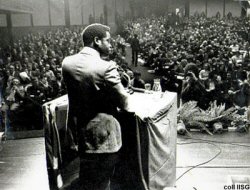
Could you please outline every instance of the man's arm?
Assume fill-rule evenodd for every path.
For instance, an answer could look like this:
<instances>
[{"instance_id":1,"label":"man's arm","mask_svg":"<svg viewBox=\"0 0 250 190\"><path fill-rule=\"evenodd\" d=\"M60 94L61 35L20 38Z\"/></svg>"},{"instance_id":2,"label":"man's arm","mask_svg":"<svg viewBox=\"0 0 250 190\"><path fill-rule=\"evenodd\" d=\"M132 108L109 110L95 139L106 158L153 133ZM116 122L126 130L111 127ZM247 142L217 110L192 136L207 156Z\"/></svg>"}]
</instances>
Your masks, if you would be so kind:
<instances>
[{"instance_id":1,"label":"man's arm","mask_svg":"<svg viewBox=\"0 0 250 190\"><path fill-rule=\"evenodd\" d=\"M125 90L121 82L120 76L117 70L117 67L115 63L113 62L111 62L110 65L106 71L104 76L106 84L110 87L111 87L113 98L117 104L117 105L119 108L127 110L128 106L128 94Z\"/></svg>"},{"instance_id":2,"label":"man's arm","mask_svg":"<svg viewBox=\"0 0 250 190\"><path fill-rule=\"evenodd\" d=\"M114 95L116 95L118 96L113 98L117 99L118 107L125 110L128 110L128 95L123 86L120 82L118 85L117 83L114 87L113 85L114 92L115 90Z\"/></svg>"}]
</instances>

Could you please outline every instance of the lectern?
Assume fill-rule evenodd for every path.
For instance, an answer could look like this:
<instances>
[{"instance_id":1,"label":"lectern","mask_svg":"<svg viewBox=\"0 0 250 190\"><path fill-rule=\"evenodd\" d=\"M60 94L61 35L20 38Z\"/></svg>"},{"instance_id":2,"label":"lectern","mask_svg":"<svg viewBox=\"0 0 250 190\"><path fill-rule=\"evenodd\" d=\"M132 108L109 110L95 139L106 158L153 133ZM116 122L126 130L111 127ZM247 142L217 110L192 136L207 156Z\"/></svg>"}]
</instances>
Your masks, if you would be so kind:
<instances>
[{"instance_id":1,"label":"lectern","mask_svg":"<svg viewBox=\"0 0 250 190\"><path fill-rule=\"evenodd\" d=\"M134 93L129 96L129 111L120 113L117 119L120 123L122 128L122 140L123 144L120 151L122 160L117 166L111 189L113 190L132 189L144 189L157 190L175 186L176 174L176 143L177 135L176 131L177 119L177 97L176 93L168 92L163 93L159 92L153 92L151 93ZM77 153L77 142L75 138L76 134L75 130L66 125L67 107L68 103L67 94L43 105L47 165L49 180L51 189L59 189L77 185L78 174L79 170L79 159Z\"/></svg>"}]
</instances>

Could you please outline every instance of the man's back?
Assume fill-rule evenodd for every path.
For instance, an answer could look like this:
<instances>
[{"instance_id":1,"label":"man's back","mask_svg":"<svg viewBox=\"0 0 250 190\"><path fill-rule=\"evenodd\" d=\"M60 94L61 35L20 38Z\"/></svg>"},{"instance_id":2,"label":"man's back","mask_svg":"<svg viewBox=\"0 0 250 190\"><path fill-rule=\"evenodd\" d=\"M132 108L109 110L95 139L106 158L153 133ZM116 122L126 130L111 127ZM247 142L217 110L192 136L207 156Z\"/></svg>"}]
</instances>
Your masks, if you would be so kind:
<instances>
[{"instance_id":1,"label":"man's back","mask_svg":"<svg viewBox=\"0 0 250 190\"><path fill-rule=\"evenodd\" d=\"M111 88L116 84L120 83L120 78L118 72L116 72L116 67L114 63L102 60L98 54L98 52L90 48L84 48L80 53L72 56L70 56L64 59L62 67L64 80L68 89L69 105L70 105L69 110L73 115L83 119L87 121L93 117L99 112L110 112L116 105L111 103L112 100L109 95L109 90L111 94Z\"/></svg>"},{"instance_id":2,"label":"man's back","mask_svg":"<svg viewBox=\"0 0 250 190\"><path fill-rule=\"evenodd\" d=\"M96 23L86 27L82 32L82 38L84 46L81 52L75 55L65 58L62 64L62 68L63 78L67 87L69 103L67 124L69 129L71 129L78 141L78 145L80 160L79 184L81 189L95 190L96 189L102 190L109 189L111 179L115 166L118 161L119 156L118 152L122 146L120 125L115 116L118 107L122 109L126 109L127 99L127 95L120 81L120 77L115 64L111 62L104 61L101 56L108 56L111 52L111 44L110 27Z\"/></svg>"},{"instance_id":3,"label":"man's back","mask_svg":"<svg viewBox=\"0 0 250 190\"><path fill-rule=\"evenodd\" d=\"M138 38L133 38L131 42L131 46L132 50L137 51L139 51L140 47L139 41Z\"/></svg>"}]
</instances>

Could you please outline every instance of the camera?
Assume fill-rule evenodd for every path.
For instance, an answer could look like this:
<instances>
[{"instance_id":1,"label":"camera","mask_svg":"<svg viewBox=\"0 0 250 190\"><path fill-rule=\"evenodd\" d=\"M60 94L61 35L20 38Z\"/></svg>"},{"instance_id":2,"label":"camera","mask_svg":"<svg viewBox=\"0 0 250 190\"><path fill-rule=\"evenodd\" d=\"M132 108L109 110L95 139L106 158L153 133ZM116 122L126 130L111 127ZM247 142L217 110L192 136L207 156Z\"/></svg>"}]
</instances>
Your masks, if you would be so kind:
<instances>
[{"instance_id":1,"label":"camera","mask_svg":"<svg viewBox=\"0 0 250 190\"><path fill-rule=\"evenodd\" d=\"M187 72L186 76L191 77L193 77L193 74L191 72Z\"/></svg>"}]
</instances>

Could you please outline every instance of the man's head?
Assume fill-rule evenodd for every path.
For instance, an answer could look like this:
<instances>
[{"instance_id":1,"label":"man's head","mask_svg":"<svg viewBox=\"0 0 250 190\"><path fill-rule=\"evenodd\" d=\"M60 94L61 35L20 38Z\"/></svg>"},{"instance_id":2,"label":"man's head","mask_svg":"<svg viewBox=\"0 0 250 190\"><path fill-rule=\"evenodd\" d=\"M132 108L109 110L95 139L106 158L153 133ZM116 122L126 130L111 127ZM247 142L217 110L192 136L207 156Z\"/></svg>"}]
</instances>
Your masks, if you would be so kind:
<instances>
[{"instance_id":1,"label":"man's head","mask_svg":"<svg viewBox=\"0 0 250 190\"><path fill-rule=\"evenodd\" d=\"M185 76L189 76L189 73L194 73L194 74L198 79L199 74L199 70L196 64L192 63L189 63L185 66L184 71Z\"/></svg>"},{"instance_id":2,"label":"man's head","mask_svg":"<svg viewBox=\"0 0 250 190\"><path fill-rule=\"evenodd\" d=\"M138 80L139 79L141 78L141 73L140 72L136 70L137 71L134 71L133 75L134 73L134 78Z\"/></svg>"},{"instance_id":3,"label":"man's head","mask_svg":"<svg viewBox=\"0 0 250 190\"><path fill-rule=\"evenodd\" d=\"M45 70L48 71L50 70L50 65L48 64L45 65Z\"/></svg>"},{"instance_id":4,"label":"man's head","mask_svg":"<svg viewBox=\"0 0 250 190\"><path fill-rule=\"evenodd\" d=\"M11 61L11 57L9 57L11 56L7 57L7 62L10 63Z\"/></svg>"},{"instance_id":5,"label":"man's head","mask_svg":"<svg viewBox=\"0 0 250 190\"><path fill-rule=\"evenodd\" d=\"M15 85L19 85L20 84L20 80L17 78L13 78L12 82L13 86Z\"/></svg>"},{"instance_id":6,"label":"man's head","mask_svg":"<svg viewBox=\"0 0 250 190\"><path fill-rule=\"evenodd\" d=\"M88 26L82 31L82 39L85 47L86 46L91 47L95 49L101 53L102 54L108 55L111 50L110 37L110 28L107 26L100 24L95 23Z\"/></svg>"},{"instance_id":7,"label":"man's head","mask_svg":"<svg viewBox=\"0 0 250 190\"><path fill-rule=\"evenodd\" d=\"M34 86L38 86L39 85L39 81L38 77L34 77L32 80L32 85Z\"/></svg>"},{"instance_id":8,"label":"man's head","mask_svg":"<svg viewBox=\"0 0 250 190\"><path fill-rule=\"evenodd\" d=\"M25 64L28 64L29 61L27 57L25 57L24 60Z\"/></svg>"},{"instance_id":9,"label":"man's head","mask_svg":"<svg viewBox=\"0 0 250 190\"><path fill-rule=\"evenodd\" d=\"M12 65L10 65L9 68L9 70L11 74L15 71L15 67Z\"/></svg>"}]
</instances>

